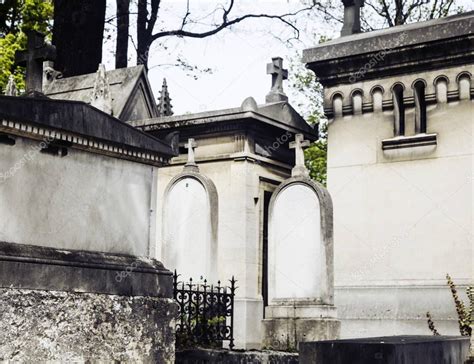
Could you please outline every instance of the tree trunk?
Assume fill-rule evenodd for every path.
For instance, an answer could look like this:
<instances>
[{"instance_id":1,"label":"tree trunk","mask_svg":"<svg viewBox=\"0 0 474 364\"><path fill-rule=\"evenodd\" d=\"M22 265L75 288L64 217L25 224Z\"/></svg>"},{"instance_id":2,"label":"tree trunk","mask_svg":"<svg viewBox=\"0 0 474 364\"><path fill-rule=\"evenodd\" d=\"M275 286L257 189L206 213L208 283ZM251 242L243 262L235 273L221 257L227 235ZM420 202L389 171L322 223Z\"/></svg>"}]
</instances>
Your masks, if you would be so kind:
<instances>
[{"instance_id":1,"label":"tree trunk","mask_svg":"<svg viewBox=\"0 0 474 364\"><path fill-rule=\"evenodd\" d=\"M137 65L143 64L147 69L149 56L150 38L149 33L147 25L148 19L147 0L138 0L137 30Z\"/></svg>"},{"instance_id":2,"label":"tree trunk","mask_svg":"<svg viewBox=\"0 0 474 364\"><path fill-rule=\"evenodd\" d=\"M116 52L116 69L122 68L126 68L128 65L128 59L129 25L129 14L130 0L116 0L117 8L117 29Z\"/></svg>"},{"instance_id":3,"label":"tree trunk","mask_svg":"<svg viewBox=\"0 0 474 364\"><path fill-rule=\"evenodd\" d=\"M64 77L68 77L96 72L102 59L102 51L106 4L106 0L54 0L54 14L53 43L57 49L57 58L55 62L55 67L58 71L62 72Z\"/></svg>"}]
</instances>

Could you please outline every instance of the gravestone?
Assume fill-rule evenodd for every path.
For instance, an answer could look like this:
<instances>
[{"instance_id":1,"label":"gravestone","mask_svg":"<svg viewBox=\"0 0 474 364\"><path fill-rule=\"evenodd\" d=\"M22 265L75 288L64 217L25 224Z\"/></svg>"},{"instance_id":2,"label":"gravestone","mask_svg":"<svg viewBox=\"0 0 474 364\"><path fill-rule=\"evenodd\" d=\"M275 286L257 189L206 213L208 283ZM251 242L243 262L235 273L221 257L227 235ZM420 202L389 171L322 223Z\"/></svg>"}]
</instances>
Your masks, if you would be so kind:
<instances>
[{"instance_id":1,"label":"gravestone","mask_svg":"<svg viewBox=\"0 0 474 364\"><path fill-rule=\"evenodd\" d=\"M36 31L32 30L27 32L27 50L23 51L17 51L15 56L17 64L21 66L26 66L26 94L31 96L42 95L43 71L43 61L54 61L56 57L56 51L55 47L49 44L45 43L45 35Z\"/></svg>"},{"instance_id":2,"label":"gravestone","mask_svg":"<svg viewBox=\"0 0 474 364\"><path fill-rule=\"evenodd\" d=\"M381 337L311 342L301 343L299 350L299 359L301 364L397 364L401 363L410 364L428 363L433 364L463 364L467 358L469 349L469 338L465 337L433 336L395 336L391 337Z\"/></svg>"},{"instance_id":3,"label":"gravestone","mask_svg":"<svg viewBox=\"0 0 474 364\"><path fill-rule=\"evenodd\" d=\"M217 236L217 193L214 185L210 179L200 173L194 158L194 149L198 146L193 139L189 139L185 146L188 150L188 160L182 173L174 177L169 184L165 193L163 220L163 259L167 267L174 269L185 279L193 278L193 280L198 280L202 277L211 280L216 279L216 270L217 258L216 254Z\"/></svg>"},{"instance_id":4,"label":"gravestone","mask_svg":"<svg viewBox=\"0 0 474 364\"><path fill-rule=\"evenodd\" d=\"M300 135L296 135L295 142L290 143L290 148L295 149L295 166L292 171L292 177L281 184L274 193L270 202L269 239L269 291L269 304L265 310L263 346L269 348L282 350L295 349L300 341L330 339L338 338L340 322L336 320L336 311L333 301L333 222L331 197L326 189L309 178L309 174L304 164L304 155L303 148L310 144Z\"/></svg>"}]
</instances>

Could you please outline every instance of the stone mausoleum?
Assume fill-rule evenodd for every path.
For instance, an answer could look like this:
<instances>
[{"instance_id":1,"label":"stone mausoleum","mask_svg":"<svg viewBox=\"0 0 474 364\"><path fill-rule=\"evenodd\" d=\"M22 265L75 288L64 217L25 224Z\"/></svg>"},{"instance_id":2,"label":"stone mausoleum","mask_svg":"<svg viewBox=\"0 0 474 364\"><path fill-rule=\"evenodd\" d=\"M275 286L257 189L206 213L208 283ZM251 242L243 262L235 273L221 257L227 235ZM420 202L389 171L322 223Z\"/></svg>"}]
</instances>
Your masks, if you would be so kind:
<instances>
[{"instance_id":1,"label":"stone mausoleum","mask_svg":"<svg viewBox=\"0 0 474 364\"><path fill-rule=\"evenodd\" d=\"M328 120L328 187L334 203L335 279L335 298L342 325L341 336L346 338L403 334L429 334L425 313L430 311L441 334L459 334L455 309L445 276L448 272L461 289L473 283L474 240L473 233L474 109L473 105L474 85L472 79L474 68L474 12L424 22L364 33L357 27L358 1L348 1L346 7L346 23L341 37L304 51L303 60L316 75L324 87L324 110Z\"/></svg>"},{"instance_id":2,"label":"stone mausoleum","mask_svg":"<svg viewBox=\"0 0 474 364\"><path fill-rule=\"evenodd\" d=\"M17 56L27 67L27 88L20 98L12 80L0 100L0 310L0 359L73 361L98 360L174 362L174 329L177 306L173 299L172 270L185 280L217 282L237 278L234 330L236 348L296 349L301 341L406 334L429 334L424 314L430 310L442 334L457 334L455 311L444 277L448 272L462 289L472 282L473 232L473 88L474 13L360 34L359 8L363 1L344 1L345 15L342 37L305 51L303 60L324 86L324 110L328 120L328 189L308 178L303 149L319 138L318 128L308 124L289 102L282 85L287 76L280 57L273 58L266 68L273 81L263 104L248 96L234 108L174 116L166 80L157 103L143 66L108 71L100 64L97 73L63 78L54 70L54 51L37 32L29 33L27 52Z\"/></svg>"},{"instance_id":3,"label":"stone mausoleum","mask_svg":"<svg viewBox=\"0 0 474 364\"><path fill-rule=\"evenodd\" d=\"M156 195L158 200L155 256L171 269L175 269L185 278L190 277L199 280L202 276L212 281L229 279L232 275L238 279L235 318L236 347L259 348L265 335L263 320L273 316L276 309L269 309L273 295L271 281L275 270L294 271L294 277L299 283L287 279L284 284L290 286L308 286L306 293L298 291L299 296L316 300L317 290L310 290L316 279L310 272L300 271L301 266L314 266L313 262L305 263L299 259L309 257L304 246L301 250L302 255L286 262L287 268L280 267L281 261L272 261L272 249L269 242L269 217L271 213L270 202L272 194L281 183L291 176L291 171L295 163L295 153L289 147L297 134L309 142L318 139L318 132L305 121L293 108L283 90L282 82L287 76L287 71L283 68L281 58L275 58L266 68L272 76L272 87L263 104L258 104L251 96L243 101L240 107L179 116L166 116L130 122L136 128L164 140L168 140L179 149L179 157L174 157L169 166L161 169L158 177ZM286 349L290 340L294 348L298 343L288 337L288 328L284 332L268 334L282 337L280 345L270 341L265 346ZM315 231L315 239L307 244L319 249L320 241L319 232ZM320 337L337 337L337 327ZM335 318L335 309L328 317L326 306L322 309L323 317ZM332 303L333 296L327 292L327 299L320 304ZM283 317L294 317L289 311L279 314ZM167 90L163 90L162 99L169 103L169 96L163 97ZM318 223L319 211L315 210L313 216ZM332 268L332 252L328 260ZM313 236L313 231L307 231L307 236ZM298 153L302 153L302 147L298 145ZM321 312L317 312L316 317L321 317ZM286 231L293 237L294 232ZM282 225L283 231L289 228Z\"/></svg>"}]
</instances>

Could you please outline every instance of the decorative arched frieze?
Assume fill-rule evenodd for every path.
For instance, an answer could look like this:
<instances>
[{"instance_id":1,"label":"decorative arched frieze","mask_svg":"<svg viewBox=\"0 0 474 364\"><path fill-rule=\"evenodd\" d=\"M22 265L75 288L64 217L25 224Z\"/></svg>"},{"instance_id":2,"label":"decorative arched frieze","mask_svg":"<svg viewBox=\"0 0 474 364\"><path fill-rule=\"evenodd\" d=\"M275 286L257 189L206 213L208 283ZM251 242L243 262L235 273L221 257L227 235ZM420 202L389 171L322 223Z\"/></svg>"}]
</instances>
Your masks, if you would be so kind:
<instances>
[{"instance_id":1,"label":"decorative arched frieze","mask_svg":"<svg viewBox=\"0 0 474 364\"><path fill-rule=\"evenodd\" d=\"M363 90L359 88L355 88L357 89L352 90L350 94L352 106L352 110L353 114L357 115L362 114L363 108Z\"/></svg>"},{"instance_id":2,"label":"decorative arched frieze","mask_svg":"<svg viewBox=\"0 0 474 364\"><path fill-rule=\"evenodd\" d=\"M331 105L333 109L333 114L335 118L343 116L343 103L344 97L342 93L338 91L332 94L330 98L331 102Z\"/></svg>"},{"instance_id":3,"label":"decorative arched frieze","mask_svg":"<svg viewBox=\"0 0 474 364\"><path fill-rule=\"evenodd\" d=\"M448 89L449 79L447 76L443 75L439 75L434 79L433 84L435 86L436 94L436 102L440 104L443 104L448 102Z\"/></svg>"},{"instance_id":4,"label":"decorative arched frieze","mask_svg":"<svg viewBox=\"0 0 474 364\"><path fill-rule=\"evenodd\" d=\"M394 122L394 136L403 136L405 133L405 112L404 95L405 87L403 83L397 82L391 88L393 104Z\"/></svg>"},{"instance_id":5,"label":"decorative arched frieze","mask_svg":"<svg viewBox=\"0 0 474 364\"><path fill-rule=\"evenodd\" d=\"M372 100L373 108L374 112L377 112L382 111L383 107L383 99L384 89L381 85L376 85L371 88L370 93Z\"/></svg>"},{"instance_id":6,"label":"decorative arched frieze","mask_svg":"<svg viewBox=\"0 0 474 364\"><path fill-rule=\"evenodd\" d=\"M424 79L416 79L412 84L412 88L414 93L415 109L415 134L426 133L427 126L426 113L426 90L427 84Z\"/></svg>"},{"instance_id":7,"label":"decorative arched frieze","mask_svg":"<svg viewBox=\"0 0 474 364\"><path fill-rule=\"evenodd\" d=\"M457 75L456 79L458 86L458 91L459 99L462 100L469 100L471 97L471 86L472 74L468 71L463 71Z\"/></svg>"}]
</instances>

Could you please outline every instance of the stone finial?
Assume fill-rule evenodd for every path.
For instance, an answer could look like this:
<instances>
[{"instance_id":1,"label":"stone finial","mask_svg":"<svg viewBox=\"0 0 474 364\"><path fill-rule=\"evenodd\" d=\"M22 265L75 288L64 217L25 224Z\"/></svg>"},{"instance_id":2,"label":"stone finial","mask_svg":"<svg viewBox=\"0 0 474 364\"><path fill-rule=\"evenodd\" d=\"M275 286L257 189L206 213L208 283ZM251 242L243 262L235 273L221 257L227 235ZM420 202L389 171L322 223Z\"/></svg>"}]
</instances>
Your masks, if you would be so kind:
<instances>
[{"instance_id":1,"label":"stone finial","mask_svg":"<svg viewBox=\"0 0 474 364\"><path fill-rule=\"evenodd\" d=\"M256 111L258 110L258 106L254 98L252 97L248 97L242 102L241 109L244 111Z\"/></svg>"},{"instance_id":2,"label":"stone finial","mask_svg":"<svg viewBox=\"0 0 474 364\"><path fill-rule=\"evenodd\" d=\"M160 96L158 104L158 116L169 116L173 115L172 107L171 103L171 99L169 95L166 78L163 79L162 89L160 92Z\"/></svg>"},{"instance_id":3,"label":"stone finial","mask_svg":"<svg viewBox=\"0 0 474 364\"><path fill-rule=\"evenodd\" d=\"M110 92L110 87L108 79L105 68L106 65L100 64L96 74L96 77L93 91L91 97L91 105L104 112L111 115L113 114L111 93Z\"/></svg>"},{"instance_id":4,"label":"stone finial","mask_svg":"<svg viewBox=\"0 0 474 364\"><path fill-rule=\"evenodd\" d=\"M309 140L304 140L304 134L295 134L295 142L290 142L289 147L291 149L295 149L295 165L292 171L292 177L309 177L309 172L305 165L304 150L303 148L311 146Z\"/></svg>"},{"instance_id":5,"label":"stone finial","mask_svg":"<svg viewBox=\"0 0 474 364\"><path fill-rule=\"evenodd\" d=\"M5 95L8 96L17 96L18 94L16 83L15 83L13 75L10 75L8 79L8 82L5 89Z\"/></svg>"},{"instance_id":6,"label":"stone finial","mask_svg":"<svg viewBox=\"0 0 474 364\"><path fill-rule=\"evenodd\" d=\"M364 6L364 0L342 0L344 7L344 19L343 26L341 30L341 36L345 36L353 34L360 33L361 31L360 18L360 8Z\"/></svg>"},{"instance_id":7,"label":"stone finial","mask_svg":"<svg viewBox=\"0 0 474 364\"><path fill-rule=\"evenodd\" d=\"M185 170L191 170L195 172L196 172L200 171L195 161L195 155L194 150L197 146L197 144L193 138L189 138L187 143L185 144L185 148L187 148L188 152L188 159L186 164L185 165Z\"/></svg>"},{"instance_id":8,"label":"stone finial","mask_svg":"<svg viewBox=\"0 0 474 364\"><path fill-rule=\"evenodd\" d=\"M15 56L17 65L26 66L26 95L33 96L42 95L43 71L43 61L54 61L56 57L56 48L49 44L45 43L45 35L33 30L26 32L28 40L27 41L27 51L17 51Z\"/></svg>"},{"instance_id":9,"label":"stone finial","mask_svg":"<svg viewBox=\"0 0 474 364\"><path fill-rule=\"evenodd\" d=\"M288 101L288 98L284 92L283 87L283 81L288 79L288 71L283 68L283 58L279 57L272 58L272 63L267 64L267 74L272 74L272 87L270 93L266 97L266 102L269 103L283 101Z\"/></svg>"},{"instance_id":10,"label":"stone finial","mask_svg":"<svg viewBox=\"0 0 474 364\"><path fill-rule=\"evenodd\" d=\"M54 62L50 61L47 61L43 62L43 86L45 90L47 90L50 84L56 79L62 78L62 73L54 69Z\"/></svg>"}]
</instances>

